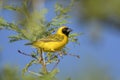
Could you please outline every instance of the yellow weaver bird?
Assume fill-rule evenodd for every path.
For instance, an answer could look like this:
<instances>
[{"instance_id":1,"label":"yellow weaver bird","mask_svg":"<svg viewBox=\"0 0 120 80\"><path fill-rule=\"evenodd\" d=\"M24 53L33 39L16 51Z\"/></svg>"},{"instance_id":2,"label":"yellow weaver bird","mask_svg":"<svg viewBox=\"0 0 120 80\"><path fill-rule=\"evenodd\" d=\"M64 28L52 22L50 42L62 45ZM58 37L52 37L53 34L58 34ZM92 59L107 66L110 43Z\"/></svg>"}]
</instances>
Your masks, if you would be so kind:
<instances>
[{"instance_id":1,"label":"yellow weaver bird","mask_svg":"<svg viewBox=\"0 0 120 80\"><path fill-rule=\"evenodd\" d=\"M55 52L61 50L68 42L68 38L69 34L72 30L69 28L65 26L63 26L59 28L56 33L48 36L44 38L42 38L38 40L31 43L25 44L28 45L33 45L35 47L40 49L45 52Z\"/></svg>"}]
</instances>

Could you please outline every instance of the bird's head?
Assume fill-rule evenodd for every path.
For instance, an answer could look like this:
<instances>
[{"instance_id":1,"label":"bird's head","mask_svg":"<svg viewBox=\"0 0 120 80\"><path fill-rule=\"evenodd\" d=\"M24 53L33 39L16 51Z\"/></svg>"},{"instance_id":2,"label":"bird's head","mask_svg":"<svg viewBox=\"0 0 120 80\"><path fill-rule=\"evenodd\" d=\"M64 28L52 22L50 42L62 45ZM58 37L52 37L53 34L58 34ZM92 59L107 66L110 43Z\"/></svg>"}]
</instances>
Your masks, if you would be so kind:
<instances>
[{"instance_id":1,"label":"bird's head","mask_svg":"<svg viewBox=\"0 0 120 80\"><path fill-rule=\"evenodd\" d=\"M63 34L67 36L69 35L69 34L72 30L72 29L65 26L63 26L58 29L57 34Z\"/></svg>"}]
</instances>

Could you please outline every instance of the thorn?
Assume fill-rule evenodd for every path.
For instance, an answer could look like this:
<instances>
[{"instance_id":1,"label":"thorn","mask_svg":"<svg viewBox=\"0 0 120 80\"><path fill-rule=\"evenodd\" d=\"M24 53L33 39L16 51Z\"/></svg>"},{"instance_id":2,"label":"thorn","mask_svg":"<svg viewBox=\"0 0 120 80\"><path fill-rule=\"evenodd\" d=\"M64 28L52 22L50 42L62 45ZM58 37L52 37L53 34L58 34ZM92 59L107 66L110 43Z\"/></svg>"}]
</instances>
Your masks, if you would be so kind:
<instances>
[{"instance_id":1,"label":"thorn","mask_svg":"<svg viewBox=\"0 0 120 80\"><path fill-rule=\"evenodd\" d=\"M73 56L79 59L80 59L80 55L70 54L67 55Z\"/></svg>"},{"instance_id":2,"label":"thorn","mask_svg":"<svg viewBox=\"0 0 120 80\"><path fill-rule=\"evenodd\" d=\"M19 49L18 51L19 53L24 55L27 56L32 56L30 55L20 51Z\"/></svg>"},{"instance_id":3,"label":"thorn","mask_svg":"<svg viewBox=\"0 0 120 80\"><path fill-rule=\"evenodd\" d=\"M55 69L60 61L60 59L58 59L56 63L52 69L53 71Z\"/></svg>"}]
</instances>

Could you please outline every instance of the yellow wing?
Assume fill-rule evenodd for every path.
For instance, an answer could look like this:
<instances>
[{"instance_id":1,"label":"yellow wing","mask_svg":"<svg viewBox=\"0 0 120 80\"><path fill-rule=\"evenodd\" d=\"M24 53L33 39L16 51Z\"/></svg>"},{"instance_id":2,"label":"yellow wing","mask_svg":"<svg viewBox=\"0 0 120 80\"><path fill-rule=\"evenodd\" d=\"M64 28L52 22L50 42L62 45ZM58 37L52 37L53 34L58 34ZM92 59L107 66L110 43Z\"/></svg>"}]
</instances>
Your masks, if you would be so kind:
<instances>
[{"instance_id":1,"label":"yellow wing","mask_svg":"<svg viewBox=\"0 0 120 80\"><path fill-rule=\"evenodd\" d=\"M63 40L64 38L64 36L58 34L55 34L51 35L47 37L40 39L34 42L40 42L38 41L47 42L58 42Z\"/></svg>"},{"instance_id":2,"label":"yellow wing","mask_svg":"<svg viewBox=\"0 0 120 80\"><path fill-rule=\"evenodd\" d=\"M65 37L58 34L54 34L49 36L48 36L44 38L39 39L31 43L27 43L24 45L33 45L40 42L40 43L43 42L43 43L46 42L59 42L63 40L64 38Z\"/></svg>"}]
</instances>

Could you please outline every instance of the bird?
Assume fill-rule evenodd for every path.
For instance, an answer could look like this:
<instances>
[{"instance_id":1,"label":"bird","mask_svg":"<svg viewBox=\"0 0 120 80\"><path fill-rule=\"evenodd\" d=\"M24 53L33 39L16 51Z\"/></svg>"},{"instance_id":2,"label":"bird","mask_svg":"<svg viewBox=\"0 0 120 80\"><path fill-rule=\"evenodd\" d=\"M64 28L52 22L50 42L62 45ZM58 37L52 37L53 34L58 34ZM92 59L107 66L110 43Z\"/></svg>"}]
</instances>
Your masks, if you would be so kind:
<instances>
[{"instance_id":1,"label":"bird","mask_svg":"<svg viewBox=\"0 0 120 80\"><path fill-rule=\"evenodd\" d=\"M38 48L45 52L55 52L59 51L68 43L68 39L69 35L72 30L73 29L66 27L68 26L63 26L59 28L58 29L55 34L52 34L48 36L37 40L32 42L33 43L28 43L25 45L31 45L35 47L36 48Z\"/></svg>"}]
</instances>

